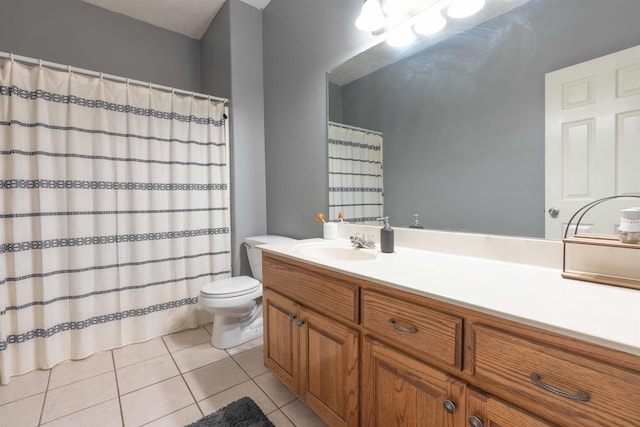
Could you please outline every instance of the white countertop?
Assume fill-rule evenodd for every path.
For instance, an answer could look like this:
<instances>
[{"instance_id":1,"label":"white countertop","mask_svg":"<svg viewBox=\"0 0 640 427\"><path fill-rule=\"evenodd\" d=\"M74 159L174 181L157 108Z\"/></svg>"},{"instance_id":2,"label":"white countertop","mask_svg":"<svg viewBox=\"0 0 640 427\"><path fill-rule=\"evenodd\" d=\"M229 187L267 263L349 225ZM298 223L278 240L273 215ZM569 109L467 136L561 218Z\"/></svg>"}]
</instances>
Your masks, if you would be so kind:
<instances>
[{"instance_id":1,"label":"white countertop","mask_svg":"<svg viewBox=\"0 0 640 427\"><path fill-rule=\"evenodd\" d=\"M621 351L640 356L640 290L624 288L561 278L561 270L436 252L396 246L393 254L382 254L379 249L353 249L377 253L376 259L361 261L343 261L301 255L298 248L302 245L332 245L347 248L352 247L347 239L329 241L321 239L310 239L298 241L266 245L260 247L265 251L304 261L336 271L392 287L493 315L549 330Z\"/></svg>"}]
</instances>

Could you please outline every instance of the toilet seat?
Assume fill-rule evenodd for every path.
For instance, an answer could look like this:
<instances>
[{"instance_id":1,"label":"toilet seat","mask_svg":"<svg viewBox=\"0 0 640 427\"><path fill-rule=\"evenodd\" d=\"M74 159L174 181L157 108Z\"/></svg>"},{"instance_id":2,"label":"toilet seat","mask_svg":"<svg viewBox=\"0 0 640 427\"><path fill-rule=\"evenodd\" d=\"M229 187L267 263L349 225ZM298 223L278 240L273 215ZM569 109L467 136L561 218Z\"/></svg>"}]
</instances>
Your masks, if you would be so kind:
<instances>
[{"instance_id":1,"label":"toilet seat","mask_svg":"<svg viewBox=\"0 0 640 427\"><path fill-rule=\"evenodd\" d=\"M237 276L209 283L205 285L201 288L201 293L203 297L210 298L231 298L246 295L255 292L260 286L260 282L252 277L246 276Z\"/></svg>"}]
</instances>

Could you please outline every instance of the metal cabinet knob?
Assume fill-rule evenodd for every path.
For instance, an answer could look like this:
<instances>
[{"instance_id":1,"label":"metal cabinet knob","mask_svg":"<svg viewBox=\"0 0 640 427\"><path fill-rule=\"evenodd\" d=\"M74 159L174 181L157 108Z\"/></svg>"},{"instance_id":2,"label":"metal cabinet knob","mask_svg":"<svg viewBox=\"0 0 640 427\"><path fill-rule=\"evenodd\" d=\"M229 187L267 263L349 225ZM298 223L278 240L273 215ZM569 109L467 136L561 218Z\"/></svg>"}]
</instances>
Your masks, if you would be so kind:
<instances>
[{"instance_id":1,"label":"metal cabinet knob","mask_svg":"<svg viewBox=\"0 0 640 427\"><path fill-rule=\"evenodd\" d=\"M299 326L303 326L305 322L303 320L299 319L297 322L298 327Z\"/></svg>"},{"instance_id":2,"label":"metal cabinet knob","mask_svg":"<svg viewBox=\"0 0 640 427\"><path fill-rule=\"evenodd\" d=\"M476 416L470 416L468 419L468 424L472 427L483 427L483 423L480 417Z\"/></svg>"},{"instance_id":3,"label":"metal cabinet knob","mask_svg":"<svg viewBox=\"0 0 640 427\"><path fill-rule=\"evenodd\" d=\"M455 412L456 410L456 403L451 400L444 400L443 402L443 406L446 412L451 414Z\"/></svg>"},{"instance_id":4,"label":"metal cabinet knob","mask_svg":"<svg viewBox=\"0 0 640 427\"><path fill-rule=\"evenodd\" d=\"M296 318L295 314L291 313L289 313L288 317L290 321L292 321L296 319Z\"/></svg>"},{"instance_id":5,"label":"metal cabinet knob","mask_svg":"<svg viewBox=\"0 0 640 427\"><path fill-rule=\"evenodd\" d=\"M554 218L558 216L560 211L559 209L555 207L552 207L548 209L548 214L552 217Z\"/></svg>"}]
</instances>

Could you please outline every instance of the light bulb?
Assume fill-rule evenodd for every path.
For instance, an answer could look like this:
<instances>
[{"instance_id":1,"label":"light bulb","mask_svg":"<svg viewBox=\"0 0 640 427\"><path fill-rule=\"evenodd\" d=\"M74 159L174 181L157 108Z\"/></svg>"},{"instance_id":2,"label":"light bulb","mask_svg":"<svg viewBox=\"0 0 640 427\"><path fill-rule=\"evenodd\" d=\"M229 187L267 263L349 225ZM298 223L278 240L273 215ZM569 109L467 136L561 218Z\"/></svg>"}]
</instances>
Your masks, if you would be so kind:
<instances>
[{"instance_id":1,"label":"light bulb","mask_svg":"<svg viewBox=\"0 0 640 427\"><path fill-rule=\"evenodd\" d=\"M470 16L476 13L483 8L485 4L485 0L454 0L447 10L449 16L456 19L463 18Z\"/></svg>"},{"instance_id":2,"label":"light bulb","mask_svg":"<svg viewBox=\"0 0 640 427\"><path fill-rule=\"evenodd\" d=\"M445 18L443 17L439 11L433 12L428 11L422 13L417 19L416 23L414 27L415 32L421 35L431 35L436 33L440 31L445 27L447 22Z\"/></svg>"},{"instance_id":3,"label":"light bulb","mask_svg":"<svg viewBox=\"0 0 640 427\"><path fill-rule=\"evenodd\" d=\"M383 27L385 22L385 18L378 0L366 0L362 7L360 15L355 22L357 28L362 31L370 32L375 31Z\"/></svg>"},{"instance_id":4,"label":"light bulb","mask_svg":"<svg viewBox=\"0 0 640 427\"><path fill-rule=\"evenodd\" d=\"M415 0L385 0L383 7L384 12L388 15L400 15L405 14L411 11L415 6Z\"/></svg>"},{"instance_id":5,"label":"light bulb","mask_svg":"<svg viewBox=\"0 0 640 427\"><path fill-rule=\"evenodd\" d=\"M411 31L410 27L403 26L394 30L390 32L386 40L387 44L393 47L402 47L407 46L414 42L416 38L414 33Z\"/></svg>"}]
</instances>

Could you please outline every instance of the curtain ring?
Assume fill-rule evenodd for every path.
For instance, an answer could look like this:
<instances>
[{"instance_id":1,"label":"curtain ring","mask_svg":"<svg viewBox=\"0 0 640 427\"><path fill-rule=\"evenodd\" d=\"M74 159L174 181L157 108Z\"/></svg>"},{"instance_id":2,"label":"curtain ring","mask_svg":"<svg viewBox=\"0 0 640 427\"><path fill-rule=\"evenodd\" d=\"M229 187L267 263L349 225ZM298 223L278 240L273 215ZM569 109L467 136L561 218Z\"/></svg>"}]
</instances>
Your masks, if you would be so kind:
<instances>
[{"instance_id":1,"label":"curtain ring","mask_svg":"<svg viewBox=\"0 0 640 427\"><path fill-rule=\"evenodd\" d=\"M68 65L67 68L68 68L68 72L71 74L72 73L72 69L71 65Z\"/></svg>"},{"instance_id":2,"label":"curtain ring","mask_svg":"<svg viewBox=\"0 0 640 427\"><path fill-rule=\"evenodd\" d=\"M99 74L99 78L102 82L103 80L103 72L100 72Z\"/></svg>"},{"instance_id":3,"label":"curtain ring","mask_svg":"<svg viewBox=\"0 0 640 427\"><path fill-rule=\"evenodd\" d=\"M12 53L10 53L10 59L12 63L15 62L14 58L14 54Z\"/></svg>"},{"instance_id":4,"label":"curtain ring","mask_svg":"<svg viewBox=\"0 0 640 427\"><path fill-rule=\"evenodd\" d=\"M43 66L43 64L42 59L37 60L39 61L39 67L42 68Z\"/></svg>"}]
</instances>

